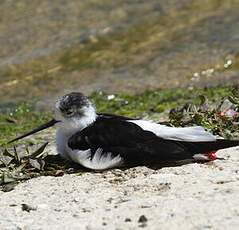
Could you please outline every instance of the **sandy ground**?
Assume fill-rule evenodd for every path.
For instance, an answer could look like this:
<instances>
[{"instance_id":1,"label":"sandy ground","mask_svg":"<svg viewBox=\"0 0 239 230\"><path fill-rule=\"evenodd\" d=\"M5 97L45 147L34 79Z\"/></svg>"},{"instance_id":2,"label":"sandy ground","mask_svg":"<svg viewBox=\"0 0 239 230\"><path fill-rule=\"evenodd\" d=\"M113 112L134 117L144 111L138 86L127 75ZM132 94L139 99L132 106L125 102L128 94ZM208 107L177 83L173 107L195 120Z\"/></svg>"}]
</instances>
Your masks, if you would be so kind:
<instances>
[{"instance_id":1,"label":"sandy ground","mask_svg":"<svg viewBox=\"0 0 239 230\"><path fill-rule=\"evenodd\" d=\"M87 172L80 175L65 175L61 177L39 177L20 184L13 191L6 193L0 191L0 229L85 229L89 230L96 229L161 229L239 229L239 147L219 151L219 155L227 159L204 164L192 163L179 166L154 169L146 167L137 167L124 170L117 169L104 172Z\"/></svg>"}]
</instances>

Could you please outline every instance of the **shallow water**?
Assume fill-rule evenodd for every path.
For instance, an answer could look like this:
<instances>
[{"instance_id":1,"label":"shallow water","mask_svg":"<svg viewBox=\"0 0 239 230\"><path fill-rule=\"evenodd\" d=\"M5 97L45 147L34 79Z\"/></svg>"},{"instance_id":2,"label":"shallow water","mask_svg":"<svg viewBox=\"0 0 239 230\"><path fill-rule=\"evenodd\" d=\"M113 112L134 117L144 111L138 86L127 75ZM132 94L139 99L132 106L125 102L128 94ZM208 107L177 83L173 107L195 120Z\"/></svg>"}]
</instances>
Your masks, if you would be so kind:
<instances>
[{"instance_id":1,"label":"shallow water","mask_svg":"<svg viewBox=\"0 0 239 230\"><path fill-rule=\"evenodd\" d=\"M212 85L238 83L239 63L239 0L229 0L225 1L217 0L177 0L169 1L165 0L131 1L127 0L115 1L104 0L60 1L24 1L0 1L0 97L1 103L36 98L46 101L50 98L72 90L80 90L87 94L95 90L103 90L110 93L121 92L136 93L146 89L161 88L205 86Z\"/></svg>"}]
</instances>

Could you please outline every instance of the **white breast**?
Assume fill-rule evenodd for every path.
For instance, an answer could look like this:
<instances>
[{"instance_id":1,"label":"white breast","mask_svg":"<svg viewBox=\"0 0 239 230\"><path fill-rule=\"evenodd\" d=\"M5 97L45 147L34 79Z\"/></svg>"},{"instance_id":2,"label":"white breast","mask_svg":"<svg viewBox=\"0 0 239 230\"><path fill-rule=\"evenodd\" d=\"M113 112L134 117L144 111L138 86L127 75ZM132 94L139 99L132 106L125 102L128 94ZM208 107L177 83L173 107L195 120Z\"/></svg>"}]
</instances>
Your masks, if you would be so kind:
<instances>
[{"instance_id":1,"label":"white breast","mask_svg":"<svg viewBox=\"0 0 239 230\"><path fill-rule=\"evenodd\" d=\"M97 114L96 116L95 110L93 106L89 106L91 107L85 107L84 115L85 113L85 115L79 118L75 117L69 118L64 118L59 111L56 115L57 120L58 120L62 121L56 124L57 129L56 134L56 142L57 152L63 157L67 159L70 159L69 154L69 150L67 147L68 141L71 136L79 131L80 131L85 128L96 120Z\"/></svg>"},{"instance_id":2,"label":"white breast","mask_svg":"<svg viewBox=\"0 0 239 230\"><path fill-rule=\"evenodd\" d=\"M68 139L70 138L71 134L62 132L59 128L56 132L56 147L58 154L60 154L63 158L68 159L70 159L68 155L68 151L67 147Z\"/></svg>"},{"instance_id":3,"label":"white breast","mask_svg":"<svg viewBox=\"0 0 239 230\"><path fill-rule=\"evenodd\" d=\"M92 154L91 149L85 150L72 150L72 149L68 147L68 139L75 133L69 132L63 132L66 131L62 129L58 129L56 133L56 142L57 152L64 158L70 160L83 166L90 169L97 170L103 170L107 169L121 166L123 164L123 160L119 155L115 156L114 156L109 152L103 154L103 149L99 148L97 149L95 153Z\"/></svg>"}]
</instances>

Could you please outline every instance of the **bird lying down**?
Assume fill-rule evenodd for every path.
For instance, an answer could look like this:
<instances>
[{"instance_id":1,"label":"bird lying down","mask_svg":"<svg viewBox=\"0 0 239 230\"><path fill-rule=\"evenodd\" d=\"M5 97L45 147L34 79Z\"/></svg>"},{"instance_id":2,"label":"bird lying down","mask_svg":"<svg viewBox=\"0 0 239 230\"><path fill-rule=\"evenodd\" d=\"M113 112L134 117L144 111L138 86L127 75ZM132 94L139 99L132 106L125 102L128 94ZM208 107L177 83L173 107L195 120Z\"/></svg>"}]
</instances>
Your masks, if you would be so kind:
<instances>
[{"instance_id":1,"label":"bird lying down","mask_svg":"<svg viewBox=\"0 0 239 230\"><path fill-rule=\"evenodd\" d=\"M123 166L140 165L146 165L154 163L159 163L163 161L173 161L191 159L200 160L212 160L216 159L215 151L221 149L239 145L239 141L234 141L222 139L218 139L200 126L179 128L170 127L148 121L126 118L121 116L106 114L97 114L94 105L82 93L74 92L61 97L56 103L55 108L55 118L35 129L11 141L12 142L52 126L56 126L56 143L57 151L62 157L75 162L89 169L100 170Z\"/></svg>"}]
</instances>

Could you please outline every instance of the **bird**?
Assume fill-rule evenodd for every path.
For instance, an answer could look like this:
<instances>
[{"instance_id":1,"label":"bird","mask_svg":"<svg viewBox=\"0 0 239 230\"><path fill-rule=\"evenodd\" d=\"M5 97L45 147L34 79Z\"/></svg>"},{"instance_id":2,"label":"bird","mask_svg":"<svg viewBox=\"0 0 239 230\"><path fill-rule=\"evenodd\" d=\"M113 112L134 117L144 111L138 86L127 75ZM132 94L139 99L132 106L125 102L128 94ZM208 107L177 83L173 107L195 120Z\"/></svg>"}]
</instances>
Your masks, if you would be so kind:
<instances>
[{"instance_id":1,"label":"bird","mask_svg":"<svg viewBox=\"0 0 239 230\"><path fill-rule=\"evenodd\" d=\"M105 170L113 168L128 167L142 165L158 164L162 162L179 161L188 159L198 161L208 161L217 159L215 152L220 149L231 147L239 145L239 140L229 140L218 138L200 126L182 127L172 127L151 121L104 113L97 113L95 106L90 99L80 92L72 92L61 97L56 101L54 112L55 115L53 119L29 132L14 139L11 142L18 140L52 126L56 126L56 134L55 138L57 151L60 156L66 159L74 162L86 168L94 170Z\"/></svg>"}]
</instances>

